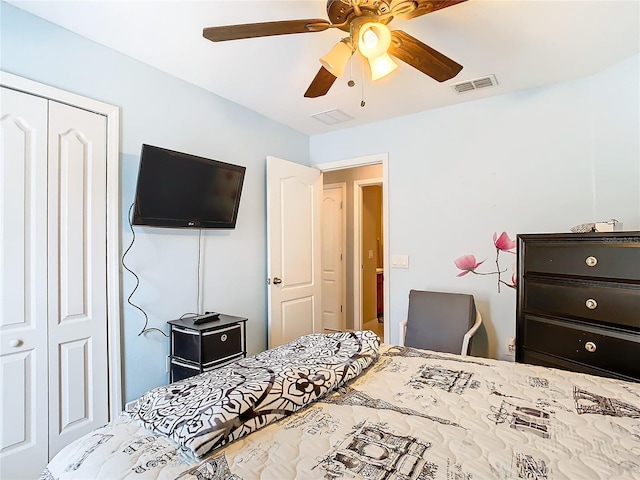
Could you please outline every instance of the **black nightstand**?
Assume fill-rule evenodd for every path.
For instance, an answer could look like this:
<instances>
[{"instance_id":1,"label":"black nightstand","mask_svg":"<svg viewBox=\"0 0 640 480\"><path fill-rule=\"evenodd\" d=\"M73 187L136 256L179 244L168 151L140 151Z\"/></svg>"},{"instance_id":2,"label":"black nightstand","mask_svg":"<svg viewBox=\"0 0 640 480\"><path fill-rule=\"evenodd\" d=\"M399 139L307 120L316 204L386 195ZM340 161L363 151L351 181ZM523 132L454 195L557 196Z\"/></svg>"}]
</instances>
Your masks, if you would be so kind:
<instances>
[{"instance_id":1,"label":"black nightstand","mask_svg":"<svg viewBox=\"0 0 640 480\"><path fill-rule=\"evenodd\" d=\"M193 325L193 319L187 318L168 321L170 328L170 383L196 375L203 372L215 369L239 359L246 357L246 318L220 314L219 319L198 325Z\"/></svg>"}]
</instances>

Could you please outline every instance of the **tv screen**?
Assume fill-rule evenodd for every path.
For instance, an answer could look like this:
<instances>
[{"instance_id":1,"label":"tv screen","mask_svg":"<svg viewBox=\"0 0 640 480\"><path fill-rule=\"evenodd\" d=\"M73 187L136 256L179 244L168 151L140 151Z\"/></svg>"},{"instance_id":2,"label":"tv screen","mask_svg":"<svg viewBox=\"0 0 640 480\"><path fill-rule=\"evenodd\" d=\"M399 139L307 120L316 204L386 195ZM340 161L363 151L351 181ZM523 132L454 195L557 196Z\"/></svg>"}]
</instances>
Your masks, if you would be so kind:
<instances>
[{"instance_id":1,"label":"tv screen","mask_svg":"<svg viewBox=\"0 0 640 480\"><path fill-rule=\"evenodd\" d=\"M188 228L206 228L235 229L239 204L246 168L206 158L143 144L134 205L133 224L161 227Z\"/></svg>"}]
</instances>

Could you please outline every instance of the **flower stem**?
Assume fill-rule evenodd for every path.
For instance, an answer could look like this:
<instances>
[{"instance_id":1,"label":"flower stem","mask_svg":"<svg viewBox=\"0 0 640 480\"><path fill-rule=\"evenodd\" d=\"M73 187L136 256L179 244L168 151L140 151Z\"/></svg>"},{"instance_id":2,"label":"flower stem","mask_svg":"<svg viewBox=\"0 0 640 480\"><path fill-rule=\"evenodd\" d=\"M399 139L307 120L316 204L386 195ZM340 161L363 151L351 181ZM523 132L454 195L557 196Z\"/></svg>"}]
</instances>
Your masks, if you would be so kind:
<instances>
[{"instance_id":1,"label":"flower stem","mask_svg":"<svg viewBox=\"0 0 640 480\"><path fill-rule=\"evenodd\" d=\"M511 284L508 283L503 281L504 280L500 280L499 282L506 286L510 288L514 289L518 288L515 285Z\"/></svg>"},{"instance_id":2,"label":"flower stem","mask_svg":"<svg viewBox=\"0 0 640 480\"><path fill-rule=\"evenodd\" d=\"M496 261L495 259L496 266L498 273L498 277L497 290L499 294L500 292L500 283L504 283L501 279L501 275L499 263L499 259L500 249L496 247Z\"/></svg>"}]
</instances>

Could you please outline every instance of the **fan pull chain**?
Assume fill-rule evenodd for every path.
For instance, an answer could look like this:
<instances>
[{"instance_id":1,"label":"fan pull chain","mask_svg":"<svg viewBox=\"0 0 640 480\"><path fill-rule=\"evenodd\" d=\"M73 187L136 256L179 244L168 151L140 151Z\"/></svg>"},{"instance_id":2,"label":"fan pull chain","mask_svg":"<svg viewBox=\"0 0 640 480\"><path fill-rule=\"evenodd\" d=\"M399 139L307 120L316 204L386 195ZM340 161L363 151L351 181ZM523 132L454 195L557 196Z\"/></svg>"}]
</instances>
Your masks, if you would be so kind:
<instances>
[{"instance_id":1,"label":"fan pull chain","mask_svg":"<svg viewBox=\"0 0 640 480\"><path fill-rule=\"evenodd\" d=\"M349 80L347 83L348 86L351 87L355 86L355 83L353 79L353 66L355 54L356 52L355 47L355 43L353 37L353 23L350 23L349 28L350 28L349 35L349 44L351 47L352 52L351 56L349 60L349 70L350 68Z\"/></svg>"},{"instance_id":2,"label":"fan pull chain","mask_svg":"<svg viewBox=\"0 0 640 480\"><path fill-rule=\"evenodd\" d=\"M361 66L361 101L360 106L364 108L366 103L364 99L365 94L364 90L365 78L365 72L364 63L362 63Z\"/></svg>"},{"instance_id":3,"label":"fan pull chain","mask_svg":"<svg viewBox=\"0 0 640 480\"><path fill-rule=\"evenodd\" d=\"M353 54L351 58L349 61L350 72L349 75L349 79L347 83L348 86L351 87L355 86L355 83L353 79L353 64L354 60L353 59Z\"/></svg>"}]
</instances>

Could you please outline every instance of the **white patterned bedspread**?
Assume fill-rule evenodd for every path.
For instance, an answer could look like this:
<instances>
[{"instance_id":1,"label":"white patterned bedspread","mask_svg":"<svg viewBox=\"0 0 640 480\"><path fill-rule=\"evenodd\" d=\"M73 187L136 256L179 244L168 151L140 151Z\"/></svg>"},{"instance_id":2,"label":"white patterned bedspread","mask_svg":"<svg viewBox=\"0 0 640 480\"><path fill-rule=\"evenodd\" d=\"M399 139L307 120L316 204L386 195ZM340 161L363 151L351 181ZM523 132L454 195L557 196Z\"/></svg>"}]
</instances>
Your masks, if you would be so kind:
<instances>
[{"instance_id":1,"label":"white patterned bedspread","mask_svg":"<svg viewBox=\"0 0 640 480\"><path fill-rule=\"evenodd\" d=\"M126 416L66 447L49 465L42 478L167 479L275 479L339 478L449 480L492 479L640 479L640 384L601 378L539 367L383 345L378 360L362 375L295 414L267 426L216 451L200 462L177 450L170 440L156 436Z\"/></svg>"}]
</instances>

